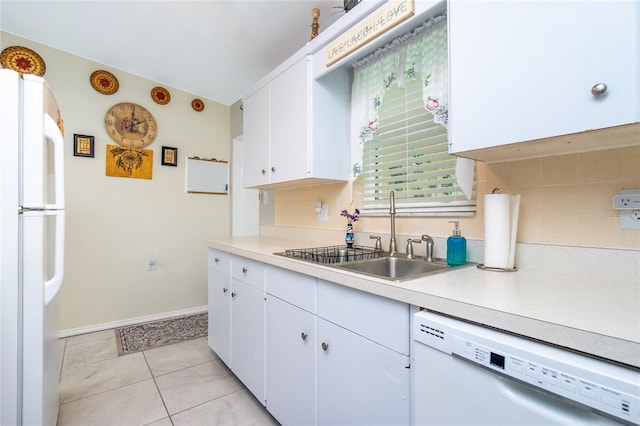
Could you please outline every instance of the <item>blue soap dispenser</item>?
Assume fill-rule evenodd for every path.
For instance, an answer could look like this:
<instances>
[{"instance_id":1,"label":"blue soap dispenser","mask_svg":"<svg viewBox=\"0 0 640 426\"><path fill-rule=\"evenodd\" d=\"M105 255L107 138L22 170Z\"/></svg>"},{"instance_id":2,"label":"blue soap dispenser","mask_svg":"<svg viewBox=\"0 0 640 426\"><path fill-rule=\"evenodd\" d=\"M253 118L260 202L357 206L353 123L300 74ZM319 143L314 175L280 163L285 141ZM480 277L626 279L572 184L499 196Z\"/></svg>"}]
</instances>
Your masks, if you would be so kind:
<instances>
[{"instance_id":1,"label":"blue soap dispenser","mask_svg":"<svg viewBox=\"0 0 640 426\"><path fill-rule=\"evenodd\" d=\"M462 265L466 263L466 240L461 234L459 227L459 221L450 221L448 222L456 224L453 230L453 234L447 239L447 263L450 265Z\"/></svg>"}]
</instances>

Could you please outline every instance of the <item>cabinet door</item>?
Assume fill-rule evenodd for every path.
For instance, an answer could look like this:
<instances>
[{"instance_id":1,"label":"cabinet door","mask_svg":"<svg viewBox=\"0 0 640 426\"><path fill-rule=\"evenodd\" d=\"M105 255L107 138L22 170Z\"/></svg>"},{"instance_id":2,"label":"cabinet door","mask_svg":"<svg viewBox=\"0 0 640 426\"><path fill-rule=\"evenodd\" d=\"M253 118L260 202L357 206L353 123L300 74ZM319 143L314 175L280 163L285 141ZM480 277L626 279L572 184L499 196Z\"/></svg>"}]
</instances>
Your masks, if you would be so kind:
<instances>
[{"instance_id":1,"label":"cabinet door","mask_svg":"<svg viewBox=\"0 0 640 426\"><path fill-rule=\"evenodd\" d=\"M316 278L296 272L270 265L266 265L266 289L267 293L309 312L315 313L316 301Z\"/></svg>"},{"instance_id":2,"label":"cabinet door","mask_svg":"<svg viewBox=\"0 0 640 426\"><path fill-rule=\"evenodd\" d=\"M250 259L237 256L232 257L231 274L232 278L243 282L259 290L265 290L265 282L266 264Z\"/></svg>"},{"instance_id":3,"label":"cabinet door","mask_svg":"<svg viewBox=\"0 0 640 426\"><path fill-rule=\"evenodd\" d=\"M256 397L260 402L264 404L265 397L264 393L265 389L265 309L264 292L236 279L232 279L231 326L231 369L234 373Z\"/></svg>"},{"instance_id":4,"label":"cabinet door","mask_svg":"<svg viewBox=\"0 0 640 426\"><path fill-rule=\"evenodd\" d=\"M308 177L310 149L309 150L310 139L309 116L310 87L309 58L305 57L274 79L271 83L271 183L284 182Z\"/></svg>"},{"instance_id":5,"label":"cabinet door","mask_svg":"<svg viewBox=\"0 0 640 426\"><path fill-rule=\"evenodd\" d=\"M457 0L448 2L450 57L450 149L452 153L609 127L640 121L639 40L640 3L636 1L494 1ZM609 87L603 96L594 96L590 90L598 83L604 83Z\"/></svg>"},{"instance_id":6,"label":"cabinet door","mask_svg":"<svg viewBox=\"0 0 640 426\"><path fill-rule=\"evenodd\" d=\"M267 294L266 317L266 346L267 350L266 385L267 409L282 425L312 425L316 423L315 343L316 337L314 315L279 299Z\"/></svg>"},{"instance_id":7,"label":"cabinet door","mask_svg":"<svg viewBox=\"0 0 640 426\"><path fill-rule=\"evenodd\" d=\"M396 352L409 355L410 337L410 317L408 304L322 280L318 280L317 289L317 310L318 316L371 340Z\"/></svg>"},{"instance_id":8,"label":"cabinet door","mask_svg":"<svg viewBox=\"0 0 640 426\"><path fill-rule=\"evenodd\" d=\"M225 364L230 365L230 334L231 326L230 305L231 297L230 284L231 284L229 275L224 274L217 270L209 268L208 275L208 344Z\"/></svg>"},{"instance_id":9,"label":"cabinet door","mask_svg":"<svg viewBox=\"0 0 640 426\"><path fill-rule=\"evenodd\" d=\"M322 425L405 425L410 424L410 381L409 356L399 354L334 324L318 317L318 423Z\"/></svg>"},{"instance_id":10,"label":"cabinet door","mask_svg":"<svg viewBox=\"0 0 640 426\"><path fill-rule=\"evenodd\" d=\"M243 165L243 186L248 187L262 185L268 183L270 162L269 152L270 148L270 105L269 84L250 96L243 101Z\"/></svg>"}]
</instances>

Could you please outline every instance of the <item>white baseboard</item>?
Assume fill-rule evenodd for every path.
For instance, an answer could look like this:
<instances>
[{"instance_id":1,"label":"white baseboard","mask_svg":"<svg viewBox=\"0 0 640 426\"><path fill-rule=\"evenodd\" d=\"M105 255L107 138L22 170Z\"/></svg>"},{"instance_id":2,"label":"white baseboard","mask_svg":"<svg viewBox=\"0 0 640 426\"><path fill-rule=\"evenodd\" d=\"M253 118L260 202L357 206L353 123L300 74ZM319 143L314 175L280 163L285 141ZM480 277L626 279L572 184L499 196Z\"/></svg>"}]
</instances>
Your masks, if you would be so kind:
<instances>
[{"instance_id":1,"label":"white baseboard","mask_svg":"<svg viewBox=\"0 0 640 426\"><path fill-rule=\"evenodd\" d=\"M175 317L187 315L192 315L207 312L208 308L205 304L204 306L175 311L168 312L139 317L88 326L71 329L60 330L59 337L62 338L99 331L137 324L165 319Z\"/></svg>"}]
</instances>

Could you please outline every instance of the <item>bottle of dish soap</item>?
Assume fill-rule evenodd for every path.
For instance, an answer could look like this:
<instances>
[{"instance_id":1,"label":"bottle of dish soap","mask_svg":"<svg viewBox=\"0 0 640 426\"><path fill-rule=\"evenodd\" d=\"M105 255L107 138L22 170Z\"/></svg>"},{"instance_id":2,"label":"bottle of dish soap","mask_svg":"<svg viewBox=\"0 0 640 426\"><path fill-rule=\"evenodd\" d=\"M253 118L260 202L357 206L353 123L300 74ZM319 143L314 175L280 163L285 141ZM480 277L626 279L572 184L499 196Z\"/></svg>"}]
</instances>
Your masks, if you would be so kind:
<instances>
[{"instance_id":1,"label":"bottle of dish soap","mask_svg":"<svg viewBox=\"0 0 640 426\"><path fill-rule=\"evenodd\" d=\"M447 240L447 263L450 265L462 265L466 263L466 240L461 234L459 227L459 221L449 221L449 223L454 223L455 227L451 236Z\"/></svg>"}]
</instances>

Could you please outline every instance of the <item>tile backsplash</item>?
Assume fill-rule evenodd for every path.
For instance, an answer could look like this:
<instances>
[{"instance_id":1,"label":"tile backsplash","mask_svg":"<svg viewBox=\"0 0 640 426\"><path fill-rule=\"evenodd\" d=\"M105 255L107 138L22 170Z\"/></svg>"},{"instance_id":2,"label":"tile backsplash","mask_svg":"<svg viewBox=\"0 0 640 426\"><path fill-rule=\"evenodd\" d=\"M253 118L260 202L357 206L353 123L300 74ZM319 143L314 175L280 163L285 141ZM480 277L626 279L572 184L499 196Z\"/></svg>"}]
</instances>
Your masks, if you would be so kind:
<instances>
[{"instance_id":1,"label":"tile backsplash","mask_svg":"<svg viewBox=\"0 0 640 426\"><path fill-rule=\"evenodd\" d=\"M462 234L469 239L484 240L483 196L497 186L503 193L522 194L517 239L518 243L526 243L601 248L640 249L640 230L622 230L619 226L618 212L612 208L612 197L624 188L640 188L640 146L498 163L477 163L478 210L474 217L459 218ZM278 227L307 228L322 230L343 230L346 224L340 213L341 209L360 207L358 193L359 182L353 186L353 205L351 184L343 183L274 191L274 225ZM450 218L398 217L396 219L396 233L411 236L428 234L434 237L446 237L451 234ZM389 217L363 217L354 226L357 233L389 233ZM328 205L329 213L327 221L319 221L314 208L318 200Z\"/></svg>"}]
</instances>

